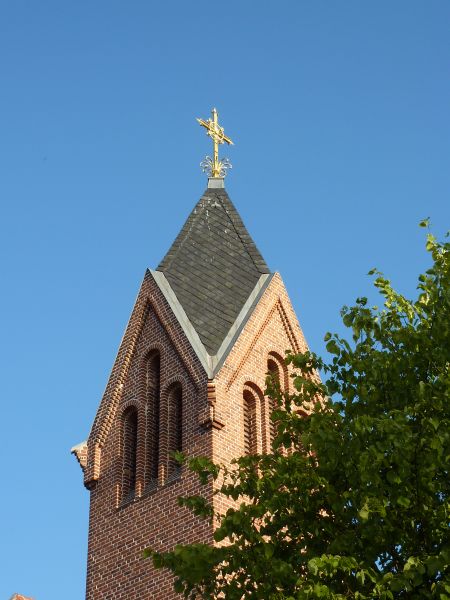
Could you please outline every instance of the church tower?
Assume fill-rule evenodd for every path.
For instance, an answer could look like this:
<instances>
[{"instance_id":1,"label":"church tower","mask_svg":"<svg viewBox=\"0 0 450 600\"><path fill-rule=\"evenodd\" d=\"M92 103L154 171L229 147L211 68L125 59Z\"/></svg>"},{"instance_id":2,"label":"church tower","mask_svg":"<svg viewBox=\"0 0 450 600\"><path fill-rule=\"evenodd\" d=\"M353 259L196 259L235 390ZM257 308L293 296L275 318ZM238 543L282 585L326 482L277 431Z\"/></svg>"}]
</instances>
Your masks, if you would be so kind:
<instances>
[{"instance_id":1,"label":"church tower","mask_svg":"<svg viewBox=\"0 0 450 600\"><path fill-rule=\"evenodd\" d=\"M267 371L275 371L285 389L290 387L289 373L283 359L286 349L297 352L306 350L306 344L280 275L271 272L248 232L224 187L226 161L218 159L218 144L232 141L225 136L214 109L212 119L199 121L214 142L214 157L205 159L209 172L208 186L157 269L146 272L88 439L72 449L84 472L84 483L90 493L90 511L86 600L170 600L180 597L174 593L172 576L164 570L154 570L151 561L143 558L142 552L147 546L164 552L179 543L202 542L213 544L213 527L177 504L177 496L201 494L215 502L217 511L227 509L213 493L213 485L201 486L194 474L178 466L170 453L180 449L188 456L203 455L223 464L242 454L269 451L272 433L269 401L263 393Z\"/></svg>"}]
</instances>

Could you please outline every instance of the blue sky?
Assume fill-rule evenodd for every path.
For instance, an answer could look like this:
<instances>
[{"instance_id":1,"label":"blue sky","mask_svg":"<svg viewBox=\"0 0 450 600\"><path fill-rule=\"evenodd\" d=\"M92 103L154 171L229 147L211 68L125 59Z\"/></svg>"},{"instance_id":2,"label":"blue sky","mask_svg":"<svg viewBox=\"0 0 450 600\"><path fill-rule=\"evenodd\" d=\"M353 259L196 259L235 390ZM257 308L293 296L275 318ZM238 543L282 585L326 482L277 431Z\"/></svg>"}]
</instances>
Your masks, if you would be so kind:
<instances>
[{"instance_id":1,"label":"blue sky","mask_svg":"<svg viewBox=\"0 0 450 600\"><path fill-rule=\"evenodd\" d=\"M448 0L344 1L175 2L98 0L93 2L0 0L0 157L1 363L2 381L0 535L0 596L7 599L15 590L41 600L78 600L84 596L89 494L82 486L81 471L68 450L87 436L146 267L156 267L207 184L198 164L212 149L195 116L207 118L214 105L235 146L224 151L234 163L226 188L270 267L281 272L311 348L322 353L325 330L340 331L339 308L363 294L374 298L366 271L377 265L405 294L414 295L417 274L428 266L420 220L428 215L439 238L449 228L450 152L450 4Z\"/></svg>"}]
</instances>

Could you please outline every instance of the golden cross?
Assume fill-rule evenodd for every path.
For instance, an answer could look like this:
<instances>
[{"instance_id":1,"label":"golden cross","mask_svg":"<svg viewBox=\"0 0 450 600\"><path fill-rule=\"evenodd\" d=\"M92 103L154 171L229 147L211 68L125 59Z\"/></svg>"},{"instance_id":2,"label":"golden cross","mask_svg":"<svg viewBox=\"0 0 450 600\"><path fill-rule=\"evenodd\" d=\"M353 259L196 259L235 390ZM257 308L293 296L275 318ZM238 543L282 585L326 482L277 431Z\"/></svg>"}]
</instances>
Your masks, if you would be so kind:
<instances>
[{"instance_id":1,"label":"golden cross","mask_svg":"<svg viewBox=\"0 0 450 600\"><path fill-rule=\"evenodd\" d=\"M219 159L219 149L218 151L219 144L227 143L229 145L233 145L232 140L224 134L224 128L219 125L218 120L218 114L216 108L212 108L212 120L211 118L206 121L197 117L198 124L206 128L207 135L213 139L214 153L211 169L211 177L216 178L222 177L224 171L223 164Z\"/></svg>"}]
</instances>

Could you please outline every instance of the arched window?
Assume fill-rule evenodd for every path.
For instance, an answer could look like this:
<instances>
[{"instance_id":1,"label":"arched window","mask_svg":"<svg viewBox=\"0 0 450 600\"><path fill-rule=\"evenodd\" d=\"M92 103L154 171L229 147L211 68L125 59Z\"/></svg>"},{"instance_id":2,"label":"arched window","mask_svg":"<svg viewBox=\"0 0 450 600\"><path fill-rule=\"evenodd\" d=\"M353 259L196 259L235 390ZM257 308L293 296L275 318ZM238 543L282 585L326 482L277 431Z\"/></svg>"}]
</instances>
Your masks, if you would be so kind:
<instances>
[{"instance_id":1,"label":"arched window","mask_svg":"<svg viewBox=\"0 0 450 600\"><path fill-rule=\"evenodd\" d=\"M137 439L138 419L136 407L131 407L123 414L123 442L122 453L123 457L122 480L122 495L123 501L128 501L133 499L135 495L136 476L137 456Z\"/></svg>"},{"instance_id":2,"label":"arched window","mask_svg":"<svg viewBox=\"0 0 450 600\"><path fill-rule=\"evenodd\" d=\"M182 402L182 389L181 385L177 383L172 386L169 391L168 400L169 417L168 422L168 481L179 476L181 472L181 468L171 454L176 451L182 451L183 447L183 432L182 421L183 417Z\"/></svg>"},{"instance_id":3,"label":"arched window","mask_svg":"<svg viewBox=\"0 0 450 600\"><path fill-rule=\"evenodd\" d=\"M269 354L267 364L267 370L274 375L279 382L281 391L283 392L288 390L289 386L289 376L287 366L284 359L276 352L271 351Z\"/></svg>"},{"instance_id":4,"label":"arched window","mask_svg":"<svg viewBox=\"0 0 450 600\"><path fill-rule=\"evenodd\" d=\"M244 444L244 450L245 454L249 455L257 453L258 448L257 445L257 403L255 395L248 389L245 389L243 393L243 422Z\"/></svg>"},{"instance_id":5,"label":"arched window","mask_svg":"<svg viewBox=\"0 0 450 600\"><path fill-rule=\"evenodd\" d=\"M273 358L269 357L267 365L267 369L270 374L279 382L280 382L280 370L279 366L275 360Z\"/></svg>"},{"instance_id":6,"label":"arched window","mask_svg":"<svg viewBox=\"0 0 450 600\"><path fill-rule=\"evenodd\" d=\"M146 403L147 439L146 484L147 489L156 487L158 482L158 474L160 450L159 448L160 426L160 354L156 351L150 354L146 362L146 370L145 374L146 380Z\"/></svg>"},{"instance_id":7,"label":"arched window","mask_svg":"<svg viewBox=\"0 0 450 600\"><path fill-rule=\"evenodd\" d=\"M276 434L277 428L276 422L271 418L272 413L275 408L276 404L274 398L268 397L269 411L269 420L270 442L272 444ZM269 358L267 364L267 371L281 387L282 383L280 376L280 368L277 362L273 358Z\"/></svg>"}]
</instances>

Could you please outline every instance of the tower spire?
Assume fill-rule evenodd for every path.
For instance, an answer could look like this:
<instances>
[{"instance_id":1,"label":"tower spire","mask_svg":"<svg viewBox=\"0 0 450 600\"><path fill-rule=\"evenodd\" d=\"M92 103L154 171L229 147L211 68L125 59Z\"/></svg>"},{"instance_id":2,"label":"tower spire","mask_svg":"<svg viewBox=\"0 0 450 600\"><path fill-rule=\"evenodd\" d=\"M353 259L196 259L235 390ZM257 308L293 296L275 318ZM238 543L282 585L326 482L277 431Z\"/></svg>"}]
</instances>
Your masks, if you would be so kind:
<instances>
[{"instance_id":1,"label":"tower spire","mask_svg":"<svg viewBox=\"0 0 450 600\"><path fill-rule=\"evenodd\" d=\"M206 129L206 133L213 140L213 158L207 155L200 165L205 173L207 171L209 178L223 178L226 174L227 170L232 167L231 163L228 158L219 159L219 144L227 143L229 145L233 145L233 141L224 133L224 128L219 125L218 118L218 113L215 107L212 110L212 118L206 120L199 118L197 118L198 123Z\"/></svg>"}]
</instances>

